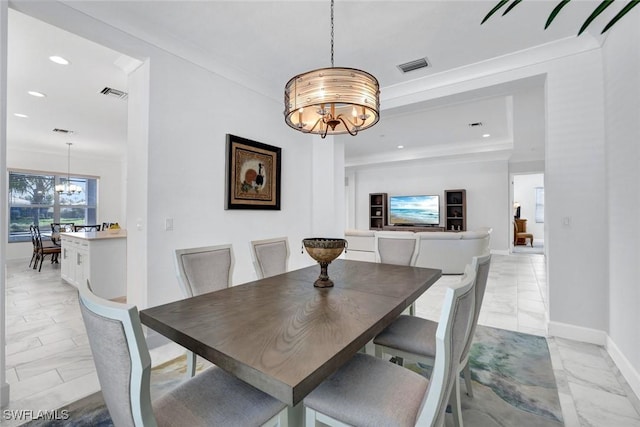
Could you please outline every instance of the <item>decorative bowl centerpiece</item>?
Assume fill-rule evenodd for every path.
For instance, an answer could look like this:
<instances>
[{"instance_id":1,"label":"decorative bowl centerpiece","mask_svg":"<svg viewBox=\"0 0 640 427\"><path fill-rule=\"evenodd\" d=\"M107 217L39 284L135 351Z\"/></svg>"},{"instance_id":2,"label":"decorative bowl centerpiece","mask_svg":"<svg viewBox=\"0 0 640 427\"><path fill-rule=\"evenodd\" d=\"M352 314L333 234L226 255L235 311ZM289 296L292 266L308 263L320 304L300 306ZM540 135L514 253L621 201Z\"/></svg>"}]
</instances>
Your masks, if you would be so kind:
<instances>
[{"instance_id":1,"label":"decorative bowl centerpiece","mask_svg":"<svg viewBox=\"0 0 640 427\"><path fill-rule=\"evenodd\" d=\"M319 277L314 283L315 287L323 288L335 286L334 285L333 281L329 278L327 270L330 263L341 254L343 250L346 250L347 242L345 239L337 238L307 238L302 241L304 247L309 255L320 264L321 270Z\"/></svg>"}]
</instances>

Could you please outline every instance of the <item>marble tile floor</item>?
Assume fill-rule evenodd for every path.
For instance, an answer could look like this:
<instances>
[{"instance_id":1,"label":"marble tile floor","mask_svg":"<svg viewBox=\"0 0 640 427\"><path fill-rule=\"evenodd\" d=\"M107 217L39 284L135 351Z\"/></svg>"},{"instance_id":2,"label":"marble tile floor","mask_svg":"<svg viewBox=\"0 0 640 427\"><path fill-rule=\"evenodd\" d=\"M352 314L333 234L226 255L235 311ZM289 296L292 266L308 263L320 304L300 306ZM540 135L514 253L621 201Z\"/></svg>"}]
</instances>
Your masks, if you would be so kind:
<instances>
[{"instance_id":1,"label":"marble tile floor","mask_svg":"<svg viewBox=\"0 0 640 427\"><path fill-rule=\"evenodd\" d=\"M27 268L28 260L7 262L6 353L6 375L11 387L9 410L50 410L60 407L97 391L99 386L78 305L75 288L61 281L59 265L45 264L40 272ZM640 426L640 403L602 347L556 338L548 338L554 368L556 375L564 419L567 426ZM493 255L486 294L479 320L479 324L545 336L546 288L544 256L535 254ZM417 315L437 320L446 286L459 280L459 276L444 276L416 302ZM176 345L170 344L151 351L153 363L158 364L182 354L183 350ZM14 426L26 422L8 418L3 411L0 420L1 426Z\"/></svg>"}]
</instances>

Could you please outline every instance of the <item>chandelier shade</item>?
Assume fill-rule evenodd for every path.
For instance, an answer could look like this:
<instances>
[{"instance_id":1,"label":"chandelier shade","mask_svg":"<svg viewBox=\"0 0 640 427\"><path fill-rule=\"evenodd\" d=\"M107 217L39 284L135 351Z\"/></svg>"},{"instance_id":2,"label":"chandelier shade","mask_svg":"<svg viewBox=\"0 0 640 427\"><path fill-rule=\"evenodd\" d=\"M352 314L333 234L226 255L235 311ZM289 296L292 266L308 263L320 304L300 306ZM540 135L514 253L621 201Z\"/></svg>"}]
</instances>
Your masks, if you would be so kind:
<instances>
[{"instance_id":1,"label":"chandelier shade","mask_svg":"<svg viewBox=\"0 0 640 427\"><path fill-rule=\"evenodd\" d=\"M334 0L331 0L331 67L317 69L300 74L290 79L285 86L284 101L285 122L293 129L306 133L319 134L323 139L328 135L335 135L348 133L353 136L377 123L379 119L379 99L380 93L378 80L371 74L355 68L334 67Z\"/></svg>"},{"instance_id":2,"label":"chandelier shade","mask_svg":"<svg viewBox=\"0 0 640 427\"><path fill-rule=\"evenodd\" d=\"M285 87L285 121L291 127L302 132L319 134L322 136L348 133L354 136L359 131L373 126L379 119L379 84L376 78L367 72L352 68L331 67L314 70L296 76L289 80Z\"/></svg>"}]
</instances>

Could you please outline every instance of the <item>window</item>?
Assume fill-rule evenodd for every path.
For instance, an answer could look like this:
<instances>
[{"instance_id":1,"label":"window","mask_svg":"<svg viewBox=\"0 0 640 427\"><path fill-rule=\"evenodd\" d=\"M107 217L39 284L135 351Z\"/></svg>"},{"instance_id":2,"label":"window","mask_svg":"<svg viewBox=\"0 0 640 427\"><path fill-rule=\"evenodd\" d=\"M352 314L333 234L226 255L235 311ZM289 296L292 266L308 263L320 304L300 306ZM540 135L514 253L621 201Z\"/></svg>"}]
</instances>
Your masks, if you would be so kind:
<instances>
[{"instance_id":1,"label":"window","mask_svg":"<svg viewBox=\"0 0 640 427\"><path fill-rule=\"evenodd\" d=\"M535 223L544 223L544 187L535 187Z\"/></svg>"},{"instance_id":2,"label":"window","mask_svg":"<svg viewBox=\"0 0 640 427\"><path fill-rule=\"evenodd\" d=\"M56 184L65 182L68 178L52 174L32 172L9 171L9 206L10 210L9 221L9 242L30 241L29 226L33 224L39 226L44 233L50 232L50 223L71 222L75 224L97 224L97 179L86 177L71 177L71 183L80 187L83 191L73 194L58 194L54 190Z\"/></svg>"}]
</instances>

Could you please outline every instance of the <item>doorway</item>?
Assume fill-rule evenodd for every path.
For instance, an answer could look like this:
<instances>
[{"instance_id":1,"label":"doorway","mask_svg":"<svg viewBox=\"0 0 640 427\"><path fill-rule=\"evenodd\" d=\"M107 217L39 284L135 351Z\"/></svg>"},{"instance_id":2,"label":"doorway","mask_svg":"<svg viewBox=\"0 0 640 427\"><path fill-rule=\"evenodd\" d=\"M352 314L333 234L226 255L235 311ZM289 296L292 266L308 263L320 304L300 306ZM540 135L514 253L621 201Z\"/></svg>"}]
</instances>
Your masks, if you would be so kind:
<instances>
[{"instance_id":1,"label":"doorway","mask_svg":"<svg viewBox=\"0 0 640 427\"><path fill-rule=\"evenodd\" d=\"M514 240L515 232L513 225L511 245L513 253L529 253L544 254L544 173L531 173L514 175L512 180L513 184L513 220L518 223L519 231L525 231L533 237L531 238Z\"/></svg>"}]
</instances>

